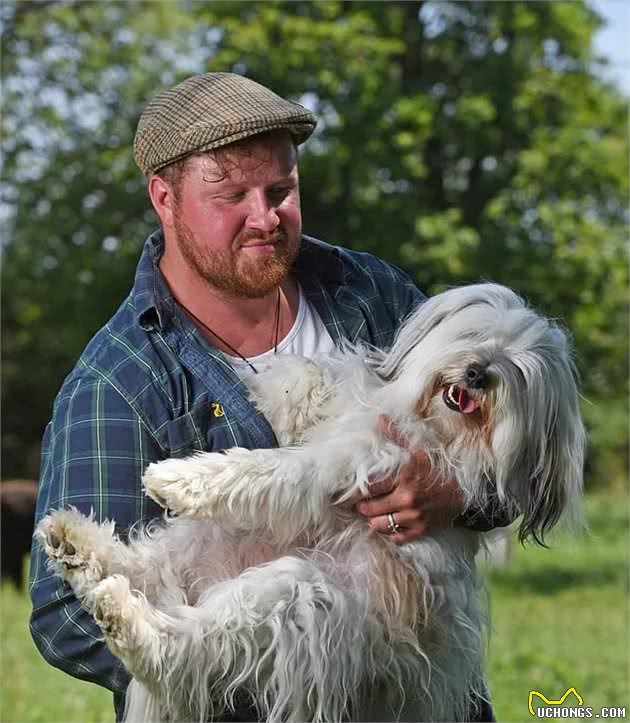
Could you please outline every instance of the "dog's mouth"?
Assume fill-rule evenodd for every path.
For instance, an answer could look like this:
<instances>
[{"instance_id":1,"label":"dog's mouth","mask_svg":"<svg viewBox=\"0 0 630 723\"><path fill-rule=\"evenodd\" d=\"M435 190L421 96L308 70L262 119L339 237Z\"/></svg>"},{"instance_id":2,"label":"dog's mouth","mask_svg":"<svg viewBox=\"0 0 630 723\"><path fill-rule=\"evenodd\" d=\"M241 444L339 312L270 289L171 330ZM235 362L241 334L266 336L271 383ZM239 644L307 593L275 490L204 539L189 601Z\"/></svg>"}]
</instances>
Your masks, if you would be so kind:
<instances>
[{"instance_id":1,"label":"dog's mouth","mask_svg":"<svg viewBox=\"0 0 630 723\"><path fill-rule=\"evenodd\" d=\"M455 384L444 388L443 395L443 400L449 409L464 414L471 414L479 407L478 402L470 395L466 389Z\"/></svg>"}]
</instances>

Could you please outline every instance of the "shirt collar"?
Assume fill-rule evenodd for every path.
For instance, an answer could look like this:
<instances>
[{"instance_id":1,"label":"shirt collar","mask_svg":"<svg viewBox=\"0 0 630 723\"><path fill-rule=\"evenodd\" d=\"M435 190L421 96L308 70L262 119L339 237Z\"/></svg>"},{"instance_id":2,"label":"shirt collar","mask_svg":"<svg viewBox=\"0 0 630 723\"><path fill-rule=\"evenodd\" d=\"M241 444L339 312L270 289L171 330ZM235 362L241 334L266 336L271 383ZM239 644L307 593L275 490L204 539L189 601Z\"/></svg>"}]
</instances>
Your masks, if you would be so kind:
<instances>
[{"instance_id":1,"label":"shirt collar","mask_svg":"<svg viewBox=\"0 0 630 723\"><path fill-rule=\"evenodd\" d=\"M132 294L140 325L146 329L156 326L163 328L169 325L174 313L175 301L159 268L159 263L164 251L164 241L163 230L159 228L149 235L145 242L139 262L137 266Z\"/></svg>"},{"instance_id":2,"label":"shirt collar","mask_svg":"<svg viewBox=\"0 0 630 723\"><path fill-rule=\"evenodd\" d=\"M145 242L139 262L137 266L132 294L140 325L146 329L154 327L164 328L169 325L175 312L176 303L159 268L159 263L164 251L164 241L163 230L159 228L149 235ZM299 252L292 269L300 283L306 283L318 276L321 280L341 284L345 283L345 274L340 249L310 236L302 235Z\"/></svg>"},{"instance_id":3,"label":"shirt collar","mask_svg":"<svg viewBox=\"0 0 630 723\"><path fill-rule=\"evenodd\" d=\"M292 268L297 277L301 282L303 278L310 279L316 277L339 284L345 283L345 276L343 263L341 259L341 252L339 248L309 236L302 235L300 249Z\"/></svg>"}]
</instances>

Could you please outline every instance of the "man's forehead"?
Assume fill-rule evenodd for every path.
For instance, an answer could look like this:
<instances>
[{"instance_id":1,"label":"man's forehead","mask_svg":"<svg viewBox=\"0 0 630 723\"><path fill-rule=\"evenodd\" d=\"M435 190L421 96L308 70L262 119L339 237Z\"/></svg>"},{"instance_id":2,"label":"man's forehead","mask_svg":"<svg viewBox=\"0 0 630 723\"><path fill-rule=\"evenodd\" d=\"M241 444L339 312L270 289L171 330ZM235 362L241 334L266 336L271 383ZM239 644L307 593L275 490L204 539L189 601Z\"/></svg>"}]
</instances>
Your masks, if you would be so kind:
<instances>
[{"instance_id":1,"label":"man's forehead","mask_svg":"<svg viewBox=\"0 0 630 723\"><path fill-rule=\"evenodd\" d=\"M190 168L201 172L211 180L241 180L244 176L248 176L271 168L280 173L290 174L297 162L297 150L293 141L288 133L282 132L247 139L214 151L193 156L188 163Z\"/></svg>"}]
</instances>

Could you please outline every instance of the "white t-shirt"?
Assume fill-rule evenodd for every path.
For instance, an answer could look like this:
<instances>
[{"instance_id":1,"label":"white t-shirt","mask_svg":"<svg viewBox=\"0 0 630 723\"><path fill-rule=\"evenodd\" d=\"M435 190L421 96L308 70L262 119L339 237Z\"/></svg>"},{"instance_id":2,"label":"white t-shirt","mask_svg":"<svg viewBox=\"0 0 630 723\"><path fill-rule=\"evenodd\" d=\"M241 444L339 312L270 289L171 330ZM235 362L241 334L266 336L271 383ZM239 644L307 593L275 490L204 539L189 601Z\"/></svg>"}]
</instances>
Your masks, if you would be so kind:
<instances>
[{"instance_id":1,"label":"white t-shirt","mask_svg":"<svg viewBox=\"0 0 630 723\"><path fill-rule=\"evenodd\" d=\"M293 354L313 359L319 356L330 354L334 349L334 342L316 310L307 300L300 285L299 288L299 303L297 315L294 323L288 334L279 343L277 347L277 354ZM226 354L234 370L243 381L255 373L247 363L238 357ZM264 369L270 362L274 355L274 349L246 359L258 370Z\"/></svg>"}]
</instances>

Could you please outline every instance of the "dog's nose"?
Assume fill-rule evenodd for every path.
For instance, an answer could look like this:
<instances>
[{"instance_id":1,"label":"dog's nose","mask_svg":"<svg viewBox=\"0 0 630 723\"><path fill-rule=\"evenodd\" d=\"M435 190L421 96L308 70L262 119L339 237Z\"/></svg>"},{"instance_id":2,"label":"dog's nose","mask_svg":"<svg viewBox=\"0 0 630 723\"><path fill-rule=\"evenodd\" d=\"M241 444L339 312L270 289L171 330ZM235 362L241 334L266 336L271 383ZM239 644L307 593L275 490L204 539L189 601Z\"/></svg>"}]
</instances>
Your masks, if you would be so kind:
<instances>
[{"instance_id":1,"label":"dog's nose","mask_svg":"<svg viewBox=\"0 0 630 723\"><path fill-rule=\"evenodd\" d=\"M488 379L487 368L479 364L471 364L466 368L465 375L465 380L468 387L475 389L482 389L486 387L488 383Z\"/></svg>"}]
</instances>

